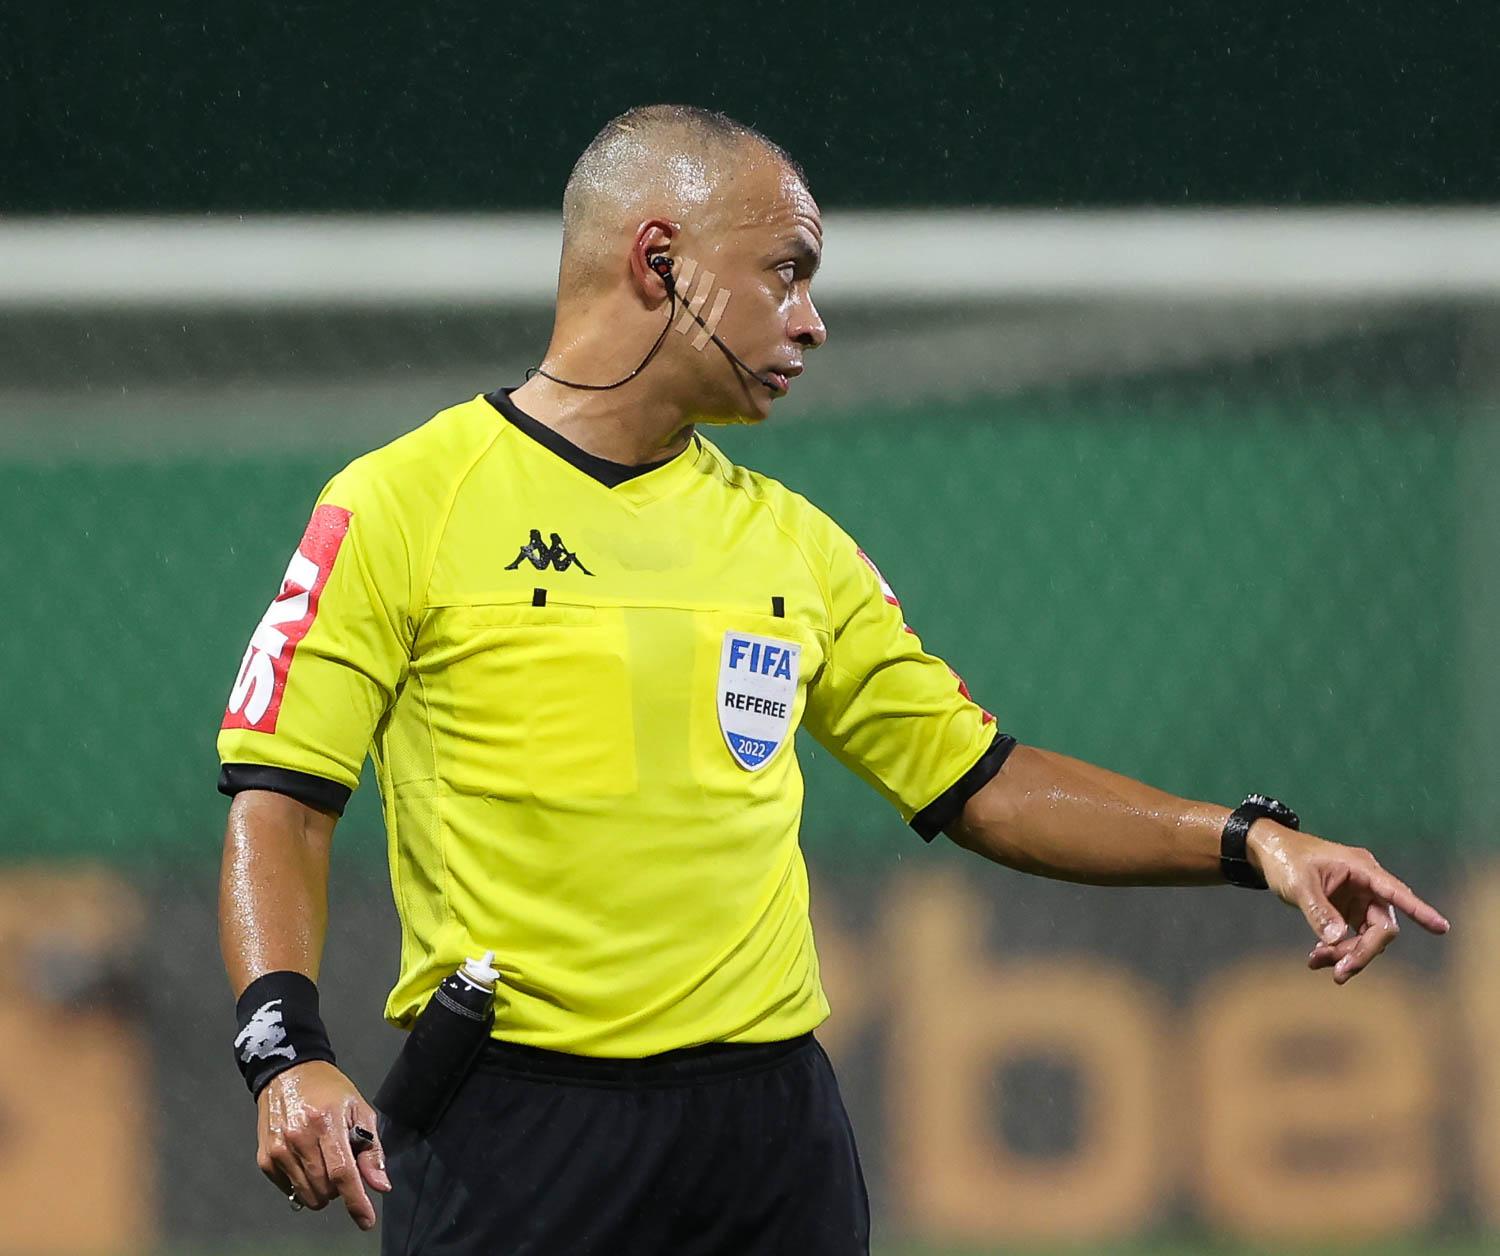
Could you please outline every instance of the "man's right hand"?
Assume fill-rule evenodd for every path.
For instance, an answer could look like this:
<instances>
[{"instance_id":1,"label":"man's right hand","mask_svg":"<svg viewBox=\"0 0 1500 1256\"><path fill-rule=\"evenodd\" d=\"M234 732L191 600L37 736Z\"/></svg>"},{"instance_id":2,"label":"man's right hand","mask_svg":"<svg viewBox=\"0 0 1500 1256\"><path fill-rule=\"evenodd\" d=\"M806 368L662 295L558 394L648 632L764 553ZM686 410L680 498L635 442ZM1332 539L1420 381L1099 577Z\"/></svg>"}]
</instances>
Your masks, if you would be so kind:
<instances>
[{"instance_id":1,"label":"man's right hand","mask_svg":"<svg viewBox=\"0 0 1500 1256\"><path fill-rule=\"evenodd\" d=\"M283 1195L293 1195L306 1207L317 1211L341 1196L352 1219L366 1232L376 1225L376 1215L365 1186L382 1193L391 1190L378 1133L374 1143L355 1157L350 1144L351 1129L357 1124L373 1132L377 1130L375 1113L348 1078L331 1063L312 1061L290 1068L273 1078L258 1097L258 1166Z\"/></svg>"}]
</instances>

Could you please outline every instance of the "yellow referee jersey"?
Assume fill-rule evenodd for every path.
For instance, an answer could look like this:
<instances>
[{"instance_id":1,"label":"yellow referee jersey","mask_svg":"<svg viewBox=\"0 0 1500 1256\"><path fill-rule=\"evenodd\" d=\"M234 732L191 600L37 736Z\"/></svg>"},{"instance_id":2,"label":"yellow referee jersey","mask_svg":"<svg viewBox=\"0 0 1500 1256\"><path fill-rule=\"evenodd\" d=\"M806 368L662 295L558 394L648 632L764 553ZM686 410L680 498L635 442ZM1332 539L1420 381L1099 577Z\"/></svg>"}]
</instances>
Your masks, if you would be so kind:
<instances>
[{"instance_id":1,"label":"yellow referee jersey","mask_svg":"<svg viewBox=\"0 0 1500 1256\"><path fill-rule=\"evenodd\" d=\"M383 802L393 893L402 928L401 966L385 1015L408 1026L443 977L469 956L493 948L502 977L494 1035L506 1040L592 1056L637 1057L694 1044L781 1040L810 1030L828 1015L809 923L807 875L798 840L803 786L792 737L799 724L880 792L929 840L999 768L1011 745L943 662L924 651L878 571L834 522L781 484L735 465L699 434L678 457L641 469L596 459L521 411L503 391L463 403L347 467L325 487L275 600L254 633L233 686L219 739L222 792L268 788L340 813L372 752Z\"/></svg>"}]
</instances>

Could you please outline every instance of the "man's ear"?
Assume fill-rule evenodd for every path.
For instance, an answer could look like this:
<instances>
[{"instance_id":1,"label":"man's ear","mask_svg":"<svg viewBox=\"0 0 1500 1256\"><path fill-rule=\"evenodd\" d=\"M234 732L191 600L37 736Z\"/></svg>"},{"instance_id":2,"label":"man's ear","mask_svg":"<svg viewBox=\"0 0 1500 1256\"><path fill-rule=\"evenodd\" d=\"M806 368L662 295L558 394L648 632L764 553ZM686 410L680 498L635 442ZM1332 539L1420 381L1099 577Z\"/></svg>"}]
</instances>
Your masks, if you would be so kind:
<instances>
[{"instance_id":1,"label":"man's ear","mask_svg":"<svg viewBox=\"0 0 1500 1256\"><path fill-rule=\"evenodd\" d=\"M670 254L671 248L680 235L680 225L664 219L651 219L642 222L636 231L629 258L629 265L632 285L647 308L655 308L669 298L664 279L651 268L651 258Z\"/></svg>"}]
</instances>

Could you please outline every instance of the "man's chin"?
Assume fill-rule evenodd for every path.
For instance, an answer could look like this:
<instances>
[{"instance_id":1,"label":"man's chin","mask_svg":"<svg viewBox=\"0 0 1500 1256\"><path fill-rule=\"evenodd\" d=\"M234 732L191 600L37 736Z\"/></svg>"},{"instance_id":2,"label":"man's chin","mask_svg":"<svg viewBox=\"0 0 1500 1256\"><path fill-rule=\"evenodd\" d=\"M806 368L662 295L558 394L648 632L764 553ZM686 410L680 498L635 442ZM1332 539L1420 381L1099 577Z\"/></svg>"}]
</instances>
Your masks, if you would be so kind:
<instances>
[{"instance_id":1,"label":"man's chin","mask_svg":"<svg viewBox=\"0 0 1500 1256\"><path fill-rule=\"evenodd\" d=\"M716 426L757 425L763 422L769 417L769 413L754 415L722 416L694 420L699 425Z\"/></svg>"},{"instance_id":2,"label":"man's chin","mask_svg":"<svg viewBox=\"0 0 1500 1256\"><path fill-rule=\"evenodd\" d=\"M693 420L694 424L712 426L754 425L764 422L770 415L774 398L768 397L757 408L756 403L741 401L732 407L726 407L712 414L695 415Z\"/></svg>"}]
</instances>

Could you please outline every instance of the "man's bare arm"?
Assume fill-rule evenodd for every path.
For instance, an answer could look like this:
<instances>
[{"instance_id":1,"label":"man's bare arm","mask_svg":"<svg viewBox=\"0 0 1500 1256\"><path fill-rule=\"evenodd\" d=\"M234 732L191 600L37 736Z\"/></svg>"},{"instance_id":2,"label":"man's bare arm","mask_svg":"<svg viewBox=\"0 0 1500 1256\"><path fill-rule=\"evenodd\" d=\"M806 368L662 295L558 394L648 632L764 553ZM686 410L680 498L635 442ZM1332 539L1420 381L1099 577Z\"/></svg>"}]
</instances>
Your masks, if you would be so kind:
<instances>
[{"instance_id":1,"label":"man's bare arm","mask_svg":"<svg viewBox=\"0 0 1500 1256\"><path fill-rule=\"evenodd\" d=\"M1223 885L1219 862L1220 836L1230 808L1182 799L1131 779L1063 755L1018 745L998 774L973 795L946 833L955 843L1011 868L1054 878L1103 885ZM1433 933L1447 932L1449 921L1379 865L1370 851L1335 844L1262 818L1251 825L1246 855L1281 899L1301 910L1320 940L1309 958L1310 967L1335 967L1335 980L1342 983L1369 963L1398 934L1397 908Z\"/></svg>"},{"instance_id":2,"label":"man's bare arm","mask_svg":"<svg viewBox=\"0 0 1500 1256\"><path fill-rule=\"evenodd\" d=\"M231 806L221 868L219 915L220 945L228 977L236 998L257 978L269 972L296 971L316 982L326 934L329 860L336 818L276 793L252 790L239 793ZM376 1116L350 1080L332 1064L315 1059L289 1068L272 1079L258 1097L258 1165L278 1189L317 1210L341 1195L352 1218L365 1231L375 1225L375 1213L363 1185L382 1191L389 1189L380 1142L355 1157L348 1134L355 1123L375 1131Z\"/></svg>"},{"instance_id":3,"label":"man's bare arm","mask_svg":"<svg viewBox=\"0 0 1500 1256\"><path fill-rule=\"evenodd\" d=\"M996 776L970 799L959 818L949 827L948 836L958 844L1014 869L1054 878L1101 885L1202 885L1223 883L1219 865L1219 835L1231 809L1213 804L1190 802L1121 775L1048 751L1018 744Z\"/></svg>"},{"instance_id":4,"label":"man's bare arm","mask_svg":"<svg viewBox=\"0 0 1500 1256\"><path fill-rule=\"evenodd\" d=\"M298 971L316 982L326 933L329 856L336 818L280 794L251 789L236 796L230 810L221 870L219 928L221 952L235 998L257 977L271 971Z\"/></svg>"}]
</instances>

